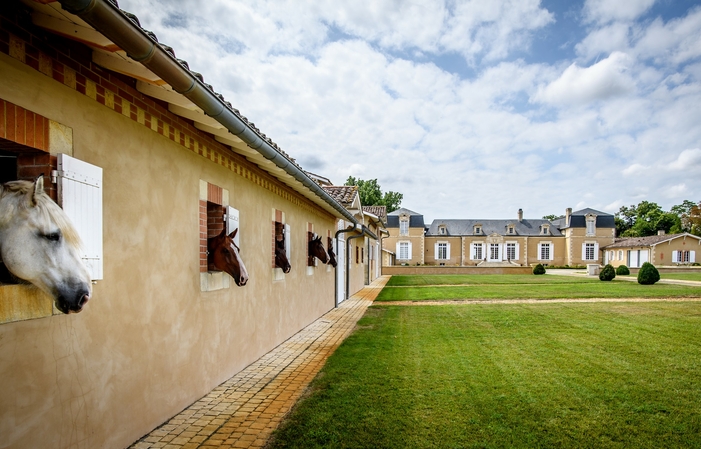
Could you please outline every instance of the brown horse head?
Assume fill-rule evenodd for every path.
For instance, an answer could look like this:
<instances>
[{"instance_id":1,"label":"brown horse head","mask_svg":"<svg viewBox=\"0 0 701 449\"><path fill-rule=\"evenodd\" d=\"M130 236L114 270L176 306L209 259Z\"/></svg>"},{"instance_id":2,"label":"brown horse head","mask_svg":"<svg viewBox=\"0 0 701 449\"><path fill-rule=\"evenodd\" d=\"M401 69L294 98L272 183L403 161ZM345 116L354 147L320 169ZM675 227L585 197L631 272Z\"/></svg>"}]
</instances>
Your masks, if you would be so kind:
<instances>
[{"instance_id":1,"label":"brown horse head","mask_svg":"<svg viewBox=\"0 0 701 449\"><path fill-rule=\"evenodd\" d=\"M316 257L323 263L328 263L329 257L321 241L321 236L316 236L309 241L308 248L308 254L311 256Z\"/></svg>"},{"instance_id":2,"label":"brown horse head","mask_svg":"<svg viewBox=\"0 0 701 449\"><path fill-rule=\"evenodd\" d=\"M276 242L275 251L275 266L282 269L283 273L289 273L291 270L291 266L288 260L286 252L284 246L284 242Z\"/></svg>"},{"instance_id":3,"label":"brown horse head","mask_svg":"<svg viewBox=\"0 0 701 449\"><path fill-rule=\"evenodd\" d=\"M328 238L328 245L327 251L329 258L328 264L335 268L337 267L337 263L336 256L333 250L333 242L331 238Z\"/></svg>"},{"instance_id":4,"label":"brown horse head","mask_svg":"<svg viewBox=\"0 0 701 449\"><path fill-rule=\"evenodd\" d=\"M234 242L234 238L239 229L234 230L231 234L227 235L225 228L219 235L208 239L209 262L218 270L224 271L234 278L236 285L243 286L248 282L248 274L240 255L239 247Z\"/></svg>"}]
</instances>

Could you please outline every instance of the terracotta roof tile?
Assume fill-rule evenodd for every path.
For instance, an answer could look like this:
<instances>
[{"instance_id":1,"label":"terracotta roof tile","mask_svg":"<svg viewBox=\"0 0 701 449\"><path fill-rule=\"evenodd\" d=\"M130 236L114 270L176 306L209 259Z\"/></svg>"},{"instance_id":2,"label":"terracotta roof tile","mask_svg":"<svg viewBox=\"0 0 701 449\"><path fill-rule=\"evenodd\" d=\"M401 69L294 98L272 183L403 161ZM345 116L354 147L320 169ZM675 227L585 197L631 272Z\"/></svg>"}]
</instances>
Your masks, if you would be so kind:
<instances>
[{"instance_id":1,"label":"terracotta roof tile","mask_svg":"<svg viewBox=\"0 0 701 449\"><path fill-rule=\"evenodd\" d=\"M376 206L363 206L363 211L368 212L376 216L381 219L381 220L386 221L387 212L386 211L386 206L380 206L374 205Z\"/></svg>"},{"instance_id":2,"label":"terracotta roof tile","mask_svg":"<svg viewBox=\"0 0 701 449\"><path fill-rule=\"evenodd\" d=\"M616 238L613 243L604 247L605 248L641 247L647 246L651 246L685 235L682 233L680 234L669 234L657 235L642 237L620 238Z\"/></svg>"},{"instance_id":3,"label":"terracotta roof tile","mask_svg":"<svg viewBox=\"0 0 701 449\"><path fill-rule=\"evenodd\" d=\"M350 206L352 203L358 190L358 186L323 186L322 188L333 198L340 203L345 207Z\"/></svg>"}]
</instances>

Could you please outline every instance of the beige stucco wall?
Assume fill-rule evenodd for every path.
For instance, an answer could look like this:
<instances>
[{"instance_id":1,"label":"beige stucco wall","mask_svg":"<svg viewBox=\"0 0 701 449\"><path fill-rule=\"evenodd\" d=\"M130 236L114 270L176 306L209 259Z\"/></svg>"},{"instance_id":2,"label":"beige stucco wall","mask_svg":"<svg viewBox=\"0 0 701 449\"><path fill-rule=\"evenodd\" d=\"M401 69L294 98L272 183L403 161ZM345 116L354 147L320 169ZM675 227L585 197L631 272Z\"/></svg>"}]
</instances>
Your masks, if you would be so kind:
<instances>
[{"instance_id":1,"label":"beige stucco wall","mask_svg":"<svg viewBox=\"0 0 701 449\"><path fill-rule=\"evenodd\" d=\"M594 236L586 236L586 228L567 228L565 232L567 240L567 246L566 263L570 265L584 265L594 263L603 263L603 255L601 250L604 246L612 244L615 238L615 228L596 228ZM593 242L598 243L599 250L595 255L597 259L593 261L584 260L582 252L582 244Z\"/></svg>"},{"instance_id":2,"label":"beige stucco wall","mask_svg":"<svg viewBox=\"0 0 701 449\"><path fill-rule=\"evenodd\" d=\"M395 264L398 265L406 264L413 265L425 263L424 252L425 252L424 243L424 232L423 228L409 228L408 235L399 236L399 228L386 228L390 235L382 240L384 247L390 251L395 252ZM401 242L407 241L412 243L411 254L411 258L407 260L406 259L400 260L397 250L397 242Z\"/></svg>"},{"instance_id":3,"label":"beige stucco wall","mask_svg":"<svg viewBox=\"0 0 701 449\"><path fill-rule=\"evenodd\" d=\"M334 217L300 208L251 182L0 53L0 97L73 128L74 156L104 169L104 279L96 283L91 301L82 313L0 324L0 381L4 387L0 399L0 446L14 448L123 448L142 436L320 316L334 306L334 273L321 265L309 276L306 271L306 226L309 221L320 235L335 229ZM241 253L251 276L247 286L200 293L198 217L199 180L205 180L230 191L230 204L240 210ZM283 210L292 230L292 272L281 281L272 281L271 256L271 208Z\"/></svg>"},{"instance_id":4,"label":"beige stucco wall","mask_svg":"<svg viewBox=\"0 0 701 449\"><path fill-rule=\"evenodd\" d=\"M439 265L443 262L446 266L453 265L461 265L462 261L462 241L461 237L437 236L431 236L429 237L425 237L424 259L426 265ZM439 243L445 243L449 244L450 256L447 260L440 259L436 259L436 245Z\"/></svg>"},{"instance_id":5,"label":"beige stucco wall","mask_svg":"<svg viewBox=\"0 0 701 449\"><path fill-rule=\"evenodd\" d=\"M650 257L649 262L658 267L665 266L676 266L677 264L672 262L673 251L695 251L696 262L701 262L701 240L687 236L681 236L672 240L652 246L634 246L606 249L607 253L613 251L613 259L609 255L608 262L615 267L628 264L627 255L627 251L649 251ZM622 253L619 258L619 251Z\"/></svg>"}]
</instances>

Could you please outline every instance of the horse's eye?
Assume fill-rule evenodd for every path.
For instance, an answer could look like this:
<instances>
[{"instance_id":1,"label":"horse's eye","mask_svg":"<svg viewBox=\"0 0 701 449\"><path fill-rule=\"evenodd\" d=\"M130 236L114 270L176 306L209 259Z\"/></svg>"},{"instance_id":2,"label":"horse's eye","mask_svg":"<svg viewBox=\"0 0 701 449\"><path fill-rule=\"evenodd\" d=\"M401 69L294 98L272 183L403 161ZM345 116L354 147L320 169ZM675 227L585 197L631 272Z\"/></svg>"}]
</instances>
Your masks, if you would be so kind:
<instances>
[{"instance_id":1,"label":"horse's eye","mask_svg":"<svg viewBox=\"0 0 701 449\"><path fill-rule=\"evenodd\" d=\"M50 233L44 234L43 237L48 240L53 242L57 242L60 240L61 236L60 232L52 232Z\"/></svg>"}]
</instances>

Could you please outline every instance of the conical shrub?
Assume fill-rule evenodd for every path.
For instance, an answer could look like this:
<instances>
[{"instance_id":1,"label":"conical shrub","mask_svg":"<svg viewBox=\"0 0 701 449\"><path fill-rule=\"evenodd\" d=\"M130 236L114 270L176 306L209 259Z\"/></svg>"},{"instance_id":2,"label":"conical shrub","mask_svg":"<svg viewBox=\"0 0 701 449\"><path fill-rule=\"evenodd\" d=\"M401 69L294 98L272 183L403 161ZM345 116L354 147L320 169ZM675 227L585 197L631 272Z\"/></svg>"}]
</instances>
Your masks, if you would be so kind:
<instances>
[{"instance_id":1,"label":"conical shrub","mask_svg":"<svg viewBox=\"0 0 701 449\"><path fill-rule=\"evenodd\" d=\"M648 285L656 284L655 283L660 280L660 275L658 270L649 262L645 262L640 269L638 273L637 280L639 284Z\"/></svg>"},{"instance_id":2,"label":"conical shrub","mask_svg":"<svg viewBox=\"0 0 701 449\"><path fill-rule=\"evenodd\" d=\"M630 271L626 265L621 265L616 268L616 274L619 275L629 275L630 273Z\"/></svg>"},{"instance_id":3,"label":"conical shrub","mask_svg":"<svg viewBox=\"0 0 701 449\"><path fill-rule=\"evenodd\" d=\"M543 265L541 264L537 264L533 269L533 274L536 275L540 275L545 274L545 269Z\"/></svg>"},{"instance_id":4,"label":"conical shrub","mask_svg":"<svg viewBox=\"0 0 701 449\"><path fill-rule=\"evenodd\" d=\"M614 269L612 265L608 264L600 271L599 278L602 281L610 281L614 279L616 275L615 269Z\"/></svg>"}]
</instances>

